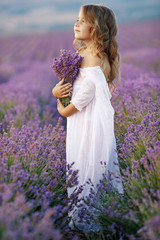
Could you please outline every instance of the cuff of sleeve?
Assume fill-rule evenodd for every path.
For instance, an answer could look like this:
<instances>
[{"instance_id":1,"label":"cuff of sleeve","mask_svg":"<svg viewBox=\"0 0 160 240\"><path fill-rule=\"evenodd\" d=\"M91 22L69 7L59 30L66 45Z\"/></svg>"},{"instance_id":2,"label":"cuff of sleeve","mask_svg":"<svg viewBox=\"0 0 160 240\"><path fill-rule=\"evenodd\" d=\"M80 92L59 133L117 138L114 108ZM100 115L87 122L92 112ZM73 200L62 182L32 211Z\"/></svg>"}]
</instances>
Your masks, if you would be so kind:
<instances>
[{"instance_id":1,"label":"cuff of sleeve","mask_svg":"<svg viewBox=\"0 0 160 240\"><path fill-rule=\"evenodd\" d=\"M77 110L80 111L82 110L82 107L78 106L77 105L75 101L73 100L71 100L70 103L72 103Z\"/></svg>"}]
</instances>

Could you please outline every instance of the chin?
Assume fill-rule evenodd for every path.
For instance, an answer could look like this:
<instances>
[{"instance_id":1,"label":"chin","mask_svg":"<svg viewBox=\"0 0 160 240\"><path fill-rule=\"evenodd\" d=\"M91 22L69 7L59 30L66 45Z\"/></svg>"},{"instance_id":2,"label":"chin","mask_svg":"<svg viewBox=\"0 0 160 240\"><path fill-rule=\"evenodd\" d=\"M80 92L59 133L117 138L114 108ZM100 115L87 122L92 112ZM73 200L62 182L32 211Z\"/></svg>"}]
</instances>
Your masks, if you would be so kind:
<instances>
[{"instance_id":1,"label":"chin","mask_svg":"<svg viewBox=\"0 0 160 240\"><path fill-rule=\"evenodd\" d=\"M75 36L79 37L77 36L79 35L78 32L75 32Z\"/></svg>"},{"instance_id":2,"label":"chin","mask_svg":"<svg viewBox=\"0 0 160 240\"><path fill-rule=\"evenodd\" d=\"M80 40L82 39L75 34L75 39Z\"/></svg>"}]
</instances>

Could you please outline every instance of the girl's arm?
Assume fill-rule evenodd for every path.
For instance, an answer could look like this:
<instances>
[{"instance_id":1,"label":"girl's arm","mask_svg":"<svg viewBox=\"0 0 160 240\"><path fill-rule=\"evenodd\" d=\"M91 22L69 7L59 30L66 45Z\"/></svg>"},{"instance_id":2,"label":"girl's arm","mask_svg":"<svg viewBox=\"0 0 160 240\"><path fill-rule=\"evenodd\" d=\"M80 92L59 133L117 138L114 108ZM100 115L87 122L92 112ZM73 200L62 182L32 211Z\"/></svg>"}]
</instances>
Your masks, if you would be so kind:
<instances>
[{"instance_id":1,"label":"girl's arm","mask_svg":"<svg viewBox=\"0 0 160 240\"><path fill-rule=\"evenodd\" d=\"M52 93L55 97L59 98L63 98L68 96L71 94L69 93L72 89L72 84L70 83L62 84L64 83L64 79L62 80L52 89Z\"/></svg>"},{"instance_id":2,"label":"girl's arm","mask_svg":"<svg viewBox=\"0 0 160 240\"><path fill-rule=\"evenodd\" d=\"M68 117L72 115L77 112L78 112L78 111L71 102L67 107L64 107L59 99L57 99L57 108L59 113L64 117Z\"/></svg>"}]
</instances>

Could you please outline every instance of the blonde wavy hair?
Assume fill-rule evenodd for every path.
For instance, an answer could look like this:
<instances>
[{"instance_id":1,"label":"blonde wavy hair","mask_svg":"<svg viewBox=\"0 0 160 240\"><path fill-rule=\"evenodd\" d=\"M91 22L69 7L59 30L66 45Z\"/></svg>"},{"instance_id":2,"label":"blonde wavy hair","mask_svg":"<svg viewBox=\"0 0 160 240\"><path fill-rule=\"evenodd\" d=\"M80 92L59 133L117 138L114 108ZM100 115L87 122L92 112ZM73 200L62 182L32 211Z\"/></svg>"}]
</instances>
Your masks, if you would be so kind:
<instances>
[{"instance_id":1,"label":"blonde wavy hair","mask_svg":"<svg viewBox=\"0 0 160 240\"><path fill-rule=\"evenodd\" d=\"M99 5L83 5L81 8L83 12L86 22L89 24L90 28L90 36L92 40L92 47L93 51L101 60L101 67L103 71L109 86L112 91L112 93L115 89L115 85L113 81L117 76L119 81L120 81L120 56L118 50L117 34L118 28L116 19L115 15L112 10L107 7ZM86 48L85 44L82 41L75 39L73 43L74 47L76 48L79 53L82 49ZM108 63L109 61L110 68L110 72L108 75Z\"/></svg>"}]
</instances>

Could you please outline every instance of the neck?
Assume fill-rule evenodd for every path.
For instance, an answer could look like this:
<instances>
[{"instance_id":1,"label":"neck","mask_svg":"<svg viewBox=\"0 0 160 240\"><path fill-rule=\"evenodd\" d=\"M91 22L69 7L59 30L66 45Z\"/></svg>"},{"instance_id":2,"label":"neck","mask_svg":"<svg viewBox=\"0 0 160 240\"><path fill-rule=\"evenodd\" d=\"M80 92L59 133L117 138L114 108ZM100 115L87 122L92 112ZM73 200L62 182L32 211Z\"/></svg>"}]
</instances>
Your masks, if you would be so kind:
<instances>
[{"instance_id":1,"label":"neck","mask_svg":"<svg viewBox=\"0 0 160 240\"><path fill-rule=\"evenodd\" d=\"M85 49L89 51L91 50L91 46L92 44L90 40L85 40L87 41L83 41L87 48Z\"/></svg>"}]
</instances>

